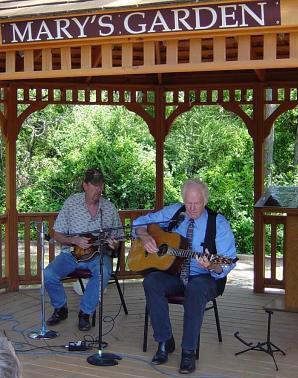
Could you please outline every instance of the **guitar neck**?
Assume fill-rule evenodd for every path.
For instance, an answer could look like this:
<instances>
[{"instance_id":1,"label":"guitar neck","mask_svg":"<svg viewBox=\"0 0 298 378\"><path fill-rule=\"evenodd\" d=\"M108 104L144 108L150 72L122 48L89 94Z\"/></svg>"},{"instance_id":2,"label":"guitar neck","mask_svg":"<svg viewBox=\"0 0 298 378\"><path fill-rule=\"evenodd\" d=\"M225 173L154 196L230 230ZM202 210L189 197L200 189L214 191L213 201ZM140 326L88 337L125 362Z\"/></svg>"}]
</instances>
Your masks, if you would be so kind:
<instances>
[{"instance_id":1,"label":"guitar neck","mask_svg":"<svg viewBox=\"0 0 298 378\"><path fill-rule=\"evenodd\" d=\"M92 246L98 246L102 244L108 244L108 239L104 239L106 240L97 240L92 243ZM119 238L110 238L117 241L125 241L126 239L122 237L117 237Z\"/></svg>"},{"instance_id":2,"label":"guitar neck","mask_svg":"<svg viewBox=\"0 0 298 378\"><path fill-rule=\"evenodd\" d=\"M175 248L169 247L168 245L167 251L166 253L173 256L185 258L193 258L197 257L206 256L211 262L223 265L230 265L237 262L238 258L237 257L233 259L228 257L220 256L216 254L205 253L195 252L191 250L186 250Z\"/></svg>"},{"instance_id":3,"label":"guitar neck","mask_svg":"<svg viewBox=\"0 0 298 378\"><path fill-rule=\"evenodd\" d=\"M187 250L181 249L176 248L168 247L167 254L170 255L178 257L189 258L201 257L203 254L204 253L195 252L191 250Z\"/></svg>"}]
</instances>

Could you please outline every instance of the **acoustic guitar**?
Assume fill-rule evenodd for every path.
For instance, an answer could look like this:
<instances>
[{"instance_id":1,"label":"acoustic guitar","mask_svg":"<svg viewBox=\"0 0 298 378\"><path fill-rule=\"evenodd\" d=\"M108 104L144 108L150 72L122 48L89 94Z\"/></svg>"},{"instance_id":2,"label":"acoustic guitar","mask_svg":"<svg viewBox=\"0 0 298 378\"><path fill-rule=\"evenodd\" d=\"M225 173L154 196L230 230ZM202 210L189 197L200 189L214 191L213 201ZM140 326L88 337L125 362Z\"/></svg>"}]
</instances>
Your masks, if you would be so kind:
<instances>
[{"instance_id":1,"label":"acoustic guitar","mask_svg":"<svg viewBox=\"0 0 298 378\"><path fill-rule=\"evenodd\" d=\"M221 265L230 265L238 261L238 258L233 259L215 254L195 252L187 249L187 240L182 236L177 233L163 231L157 224L150 224L147 229L149 234L154 238L159 249L157 253L150 253L146 252L142 244L141 239L138 238L134 240L128 256L128 263L130 270L143 274L147 273L153 270L167 271L172 274L176 274L180 273L181 266L184 258L190 257L193 258L196 256L206 256L210 262Z\"/></svg>"}]
</instances>

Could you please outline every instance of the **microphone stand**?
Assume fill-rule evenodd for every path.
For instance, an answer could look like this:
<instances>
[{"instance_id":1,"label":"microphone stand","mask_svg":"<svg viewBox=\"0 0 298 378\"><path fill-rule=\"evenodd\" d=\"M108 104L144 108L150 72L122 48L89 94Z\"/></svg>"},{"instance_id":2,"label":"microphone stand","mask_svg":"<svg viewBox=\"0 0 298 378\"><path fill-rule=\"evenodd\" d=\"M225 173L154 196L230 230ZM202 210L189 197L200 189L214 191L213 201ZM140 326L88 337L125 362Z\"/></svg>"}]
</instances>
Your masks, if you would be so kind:
<instances>
[{"instance_id":1,"label":"microphone stand","mask_svg":"<svg viewBox=\"0 0 298 378\"><path fill-rule=\"evenodd\" d=\"M38 331L33 331L28 334L28 337L32 339L51 339L56 338L60 334L55 331L46 329L45 314L45 297L44 274L44 257L45 253L44 242L45 238L44 229L44 222L41 222L41 226L40 230L36 228L39 234L39 241L41 248L41 312L42 322L41 329Z\"/></svg>"},{"instance_id":2,"label":"microphone stand","mask_svg":"<svg viewBox=\"0 0 298 378\"><path fill-rule=\"evenodd\" d=\"M98 322L99 326L98 345L98 349L97 353L92 355L87 358L87 363L98 366L113 366L118 365L118 360L123 358L119 356L111 353L104 353L102 350L106 343L103 343L102 338L102 329L103 307L103 261L104 249L105 237L104 239L105 232L101 231L99 235L99 251L100 273L100 287L99 296L100 300L99 307L99 318Z\"/></svg>"}]
</instances>

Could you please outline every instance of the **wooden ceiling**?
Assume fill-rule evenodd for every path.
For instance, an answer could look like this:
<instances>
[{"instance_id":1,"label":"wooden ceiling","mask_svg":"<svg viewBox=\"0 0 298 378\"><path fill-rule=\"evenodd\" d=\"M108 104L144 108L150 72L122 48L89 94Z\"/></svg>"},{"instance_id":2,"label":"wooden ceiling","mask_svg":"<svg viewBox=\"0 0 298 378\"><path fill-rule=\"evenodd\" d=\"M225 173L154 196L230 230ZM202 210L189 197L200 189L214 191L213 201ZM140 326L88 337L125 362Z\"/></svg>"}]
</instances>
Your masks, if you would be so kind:
<instances>
[{"instance_id":1,"label":"wooden ceiling","mask_svg":"<svg viewBox=\"0 0 298 378\"><path fill-rule=\"evenodd\" d=\"M176 84L193 83L225 83L285 81L296 81L298 77L298 22L293 14L297 0L283 0L281 9L283 25L260 29L252 28L232 29L188 33L184 32L146 35L117 38L100 38L8 45L0 45L0 84L15 81L40 81L94 83ZM132 8L145 7L173 6L198 3L186 1L173 2L156 0L82 1L72 0L65 2L52 0L44 1L25 0L20 2L0 1L0 19L33 19L43 14L50 18L58 12L65 15L90 12L95 10ZM224 2L208 1L201 1L207 4ZM228 3L238 3L232 0ZM247 0L247 4L253 0Z\"/></svg>"}]
</instances>

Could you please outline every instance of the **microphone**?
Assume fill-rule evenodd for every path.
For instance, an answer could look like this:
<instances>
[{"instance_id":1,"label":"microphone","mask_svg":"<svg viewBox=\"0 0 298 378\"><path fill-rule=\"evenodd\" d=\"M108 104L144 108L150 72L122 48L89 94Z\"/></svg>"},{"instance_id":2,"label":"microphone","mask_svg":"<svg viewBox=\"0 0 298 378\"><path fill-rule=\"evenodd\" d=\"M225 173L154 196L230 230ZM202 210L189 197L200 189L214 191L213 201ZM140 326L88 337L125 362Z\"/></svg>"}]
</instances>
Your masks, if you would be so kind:
<instances>
[{"instance_id":1,"label":"microphone","mask_svg":"<svg viewBox=\"0 0 298 378\"><path fill-rule=\"evenodd\" d=\"M171 220L168 226L168 231L170 231L174 228L180 227L178 226L184 221L185 217L185 213L183 212L181 212L177 218L178 219Z\"/></svg>"},{"instance_id":2,"label":"microphone","mask_svg":"<svg viewBox=\"0 0 298 378\"><path fill-rule=\"evenodd\" d=\"M175 226L175 227L179 227L181 223L185 220L185 213L183 212L181 212L178 217L177 222Z\"/></svg>"},{"instance_id":3,"label":"microphone","mask_svg":"<svg viewBox=\"0 0 298 378\"><path fill-rule=\"evenodd\" d=\"M55 244L55 239L50 236L50 235L46 233L44 237L46 241L50 244Z\"/></svg>"}]
</instances>

